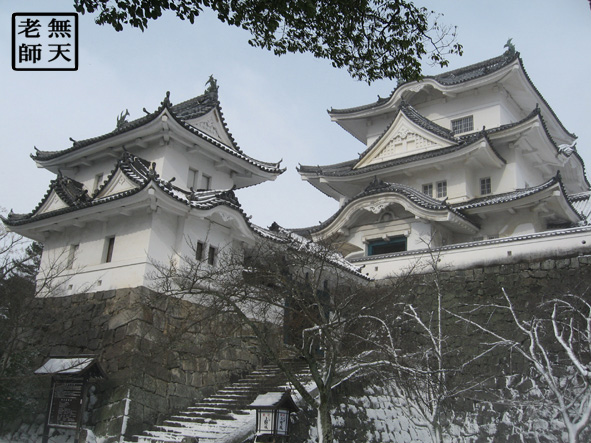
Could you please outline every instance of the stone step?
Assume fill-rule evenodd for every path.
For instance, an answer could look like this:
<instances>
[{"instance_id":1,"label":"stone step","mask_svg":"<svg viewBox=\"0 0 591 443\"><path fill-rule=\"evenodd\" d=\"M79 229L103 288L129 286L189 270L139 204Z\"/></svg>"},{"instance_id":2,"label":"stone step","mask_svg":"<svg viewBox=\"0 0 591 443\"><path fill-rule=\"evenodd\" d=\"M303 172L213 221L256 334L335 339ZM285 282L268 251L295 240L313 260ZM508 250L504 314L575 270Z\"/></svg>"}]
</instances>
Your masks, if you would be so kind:
<instances>
[{"instance_id":1,"label":"stone step","mask_svg":"<svg viewBox=\"0 0 591 443\"><path fill-rule=\"evenodd\" d=\"M288 385L281 371L276 367L266 366L227 386L208 397L165 420L162 425L156 426L142 435L136 436L138 443L174 443L181 442L184 437L198 437L200 443L222 443L232 436L247 437L249 433L253 431L256 419L254 411L248 407L259 394L277 390ZM296 362L292 367L292 371L305 373L304 368L300 371Z\"/></svg>"}]
</instances>

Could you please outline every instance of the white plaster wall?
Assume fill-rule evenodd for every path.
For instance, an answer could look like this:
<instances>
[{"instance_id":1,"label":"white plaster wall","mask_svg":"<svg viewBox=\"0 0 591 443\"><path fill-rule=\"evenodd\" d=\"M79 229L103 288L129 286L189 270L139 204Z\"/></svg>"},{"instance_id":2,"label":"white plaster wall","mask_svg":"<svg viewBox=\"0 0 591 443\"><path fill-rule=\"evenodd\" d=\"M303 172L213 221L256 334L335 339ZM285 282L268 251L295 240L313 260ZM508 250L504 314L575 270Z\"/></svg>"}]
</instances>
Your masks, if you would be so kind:
<instances>
[{"instance_id":1,"label":"white plaster wall","mask_svg":"<svg viewBox=\"0 0 591 443\"><path fill-rule=\"evenodd\" d=\"M63 232L55 232L47 238L42 259L42 269L47 269L58 261L60 269L64 270L69 257L69 252L72 245L79 245L73 266L61 273L62 287L51 296L62 296L83 291L88 292L150 285L153 262L167 263L171 257L187 256L194 257L192 246L198 241L206 243L205 258L210 245L217 249L217 257L233 243L232 230L220 224L199 217L194 214L175 215L160 209L155 212L138 211L128 217L122 216L111 219L107 222L96 222L88 224L82 228L73 228ZM111 263L104 263L107 239L114 236L115 240Z\"/></svg>"},{"instance_id":2,"label":"white plaster wall","mask_svg":"<svg viewBox=\"0 0 591 443\"><path fill-rule=\"evenodd\" d=\"M128 217L122 216L103 222L90 223L81 228L71 227L62 232L54 232L45 240L41 266L42 270L38 278L43 278L47 273L56 278L56 272L50 269L59 269L59 276L64 283L60 291L54 295L64 295L89 290L93 291L143 285L147 259L146 252L149 243L151 222L149 216L139 216L135 214ZM107 238L115 237L112 259L111 263L104 263ZM72 245L79 245L72 268L66 269Z\"/></svg>"},{"instance_id":3,"label":"white plaster wall","mask_svg":"<svg viewBox=\"0 0 591 443\"><path fill-rule=\"evenodd\" d=\"M451 129L451 120L471 115L474 115L474 132L480 131L482 127L493 128L501 125L501 97L490 88L480 90L471 90L457 95L456 97L424 103L416 106L417 111L424 116L435 123L445 128Z\"/></svg>"},{"instance_id":4,"label":"white plaster wall","mask_svg":"<svg viewBox=\"0 0 591 443\"><path fill-rule=\"evenodd\" d=\"M531 167L531 157L524 155L523 148L517 145L515 154L516 160L516 179L518 188L524 187L527 185L530 187L539 185L547 181L543 176L542 172L538 169Z\"/></svg>"},{"instance_id":5,"label":"white plaster wall","mask_svg":"<svg viewBox=\"0 0 591 443\"><path fill-rule=\"evenodd\" d=\"M499 243L489 242L477 242L469 245L436 251L439 260L438 265L440 269L450 270L530 260L576 254L591 254L591 228L574 228L568 230L539 234L530 238L515 237ZM354 265L363 266L362 272L372 278L379 279L399 275L403 275L411 270L415 272L428 272L432 270L430 256L427 250L419 253L381 259L355 261Z\"/></svg>"},{"instance_id":6,"label":"white plaster wall","mask_svg":"<svg viewBox=\"0 0 591 443\"><path fill-rule=\"evenodd\" d=\"M210 177L211 181L210 185L211 189L231 189L234 183L229 174L223 170L217 170L212 159L198 152L193 151L189 152L182 146L176 142L172 142L164 149L165 155L162 170L162 178L166 180L176 177L174 185L183 189L188 189L187 182L190 168L199 171L200 177L204 174ZM202 179L199 183L200 187L204 186Z\"/></svg>"}]
</instances>

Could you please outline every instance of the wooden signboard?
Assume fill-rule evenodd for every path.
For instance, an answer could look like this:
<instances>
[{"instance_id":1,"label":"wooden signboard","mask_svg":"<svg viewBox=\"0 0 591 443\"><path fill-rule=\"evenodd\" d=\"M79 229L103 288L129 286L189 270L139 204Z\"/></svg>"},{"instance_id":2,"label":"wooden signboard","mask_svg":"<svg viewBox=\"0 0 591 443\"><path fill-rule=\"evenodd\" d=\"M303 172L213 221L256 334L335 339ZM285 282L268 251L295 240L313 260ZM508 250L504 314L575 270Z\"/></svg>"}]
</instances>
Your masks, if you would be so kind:
<instances>
[{"instance_id":1,"label":"wooden signboard","mask_svg":"<svg viewBox=\"0 0 591 443\"><path fill-rule=\"evenodd\" d=\"M81 415L81 411L83 395L84 379L69 379L67 380L54 380L53 384L49 415L48 425L54 427L58 427L76 429L79 423L79 419Z\"/></svg>"},{"instance_id":2,"label":"wooden signboard","mask_svg":"<svg viewBox=\"0 0 591 443\"><path fill-rule=\"evenodd\" d=\"M51 375L51 388L46 421L44 428L42 443L49 443L50 428L60 428L71 429L75 431L74 443L78 443L83 415L84 402L87 392L89 379L103 378L104 374L97 362L95 356L89 355L50 357L35 373L41 375Z\"/></svg>"}]
</instances>

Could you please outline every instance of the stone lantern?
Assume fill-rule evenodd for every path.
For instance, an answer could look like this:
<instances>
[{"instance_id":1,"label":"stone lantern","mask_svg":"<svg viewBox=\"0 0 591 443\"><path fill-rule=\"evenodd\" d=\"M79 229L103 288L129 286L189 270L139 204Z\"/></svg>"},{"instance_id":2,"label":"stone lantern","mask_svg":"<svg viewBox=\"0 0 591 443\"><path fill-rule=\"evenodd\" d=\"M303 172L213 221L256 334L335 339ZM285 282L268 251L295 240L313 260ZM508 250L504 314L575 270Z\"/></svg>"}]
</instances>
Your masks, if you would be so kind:
<instances>
[{"instance_id":1,"label":"stone lantern","mask_svg":"<svg viewBox=\"0 0 591 443\"><path fill-rule=\"evenodd\" d=\"M290 413L299 411L288 390L284 392L270 392L265 394L259 395L251 405L251 408L256 410L256 442L271 442L275 443L288 441L289 433Z\"/></svg>"}]
</instances>

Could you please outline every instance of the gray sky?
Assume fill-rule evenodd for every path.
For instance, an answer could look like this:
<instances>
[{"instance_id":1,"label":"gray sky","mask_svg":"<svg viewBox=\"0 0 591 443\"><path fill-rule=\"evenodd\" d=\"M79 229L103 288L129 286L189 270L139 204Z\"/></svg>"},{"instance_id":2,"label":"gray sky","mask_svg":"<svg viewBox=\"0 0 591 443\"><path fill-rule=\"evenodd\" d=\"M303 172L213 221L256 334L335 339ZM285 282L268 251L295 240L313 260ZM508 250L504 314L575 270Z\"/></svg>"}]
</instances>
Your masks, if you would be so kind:
<instances>
[{"instance_id":1,"label":"gray sky","mask_svg":"<svg viewBox=\"0 0 591 443\"><path fill-rule=\"evenodd\" d=\"M387 97L395 87L393 81L379 81L369 85L351 79L345 71L332 68L329 61L315 59L307 54L277 56L246 44L250 34L218 22L213 14L206 13L193 25L179 20L169 13L151 24L145 33L131 28L118 33L111 28L96 25L91 16L80 16L80 68L74 72L24 72L11 70L11 14L17 12L73 12L73 0L2 0L0 7L0 58L2 139L0 146L3 162L0 186L0 206L21 213L30 212L45 194L53 175L37 168L29 156L36 147L43 150L59 150L72 146L69 138L84 139L104 134L114 129L118 114L128 108L131 120L143 116L142 107L153 112L169 90L174 104L203 93L210 74L217 78L222 109L230 131L245 153L262 161L282 161L288 170L275 181L237 192L245 213L253 216L253 222L265 226L275 221L286 227L309 226L327 218L337 209L338 204L299 179L297 164L325 164L353 159L365 147L329 119L326 109L351 107L373 102L378 96ZM429 0L419 2L445 14L442 21L458 26L458 39L464 46L464 57L451 57L449 70L499 55L510 36L521 55L530 78L569 131L579 135L577 147L587 166L591 165L591 13L588 0ZM442 69L425 66L425 74L438 74Z\"/></svg>"}]
</instances>

